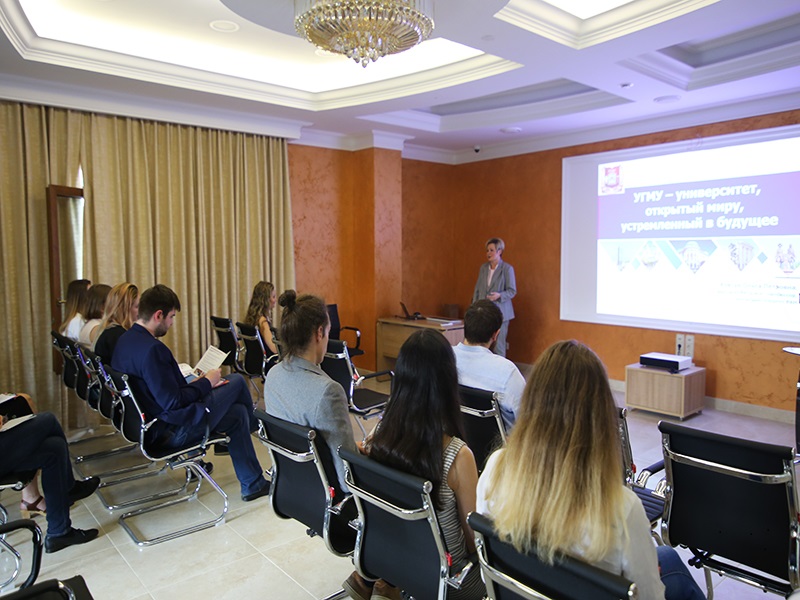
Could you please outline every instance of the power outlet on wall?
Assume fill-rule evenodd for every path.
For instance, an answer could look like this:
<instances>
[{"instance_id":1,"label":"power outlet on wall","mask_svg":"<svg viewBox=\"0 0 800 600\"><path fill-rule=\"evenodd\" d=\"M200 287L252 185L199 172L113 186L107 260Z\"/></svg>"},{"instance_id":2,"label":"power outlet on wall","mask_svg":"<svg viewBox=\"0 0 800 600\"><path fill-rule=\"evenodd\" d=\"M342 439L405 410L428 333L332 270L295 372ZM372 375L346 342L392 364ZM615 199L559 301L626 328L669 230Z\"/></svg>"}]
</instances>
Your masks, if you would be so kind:
<instances>
[{"instance_id":1,"label":"power outlet on wall","mask_svg":"<svg viewBox=\"0 0 800 600\"><path fill-rule=\"evenodd\" d=\"M694 335L688 333L685 337L685 342L686 342L684 351L683 355L688 357L693 358L694 354L694 341L695 343Z\"/></svg>"},{"instance_id":2,"label":"power outlet on wall","mask_svg":"<svg viewBox=\"0 0 800 600\"><path fill-rule=\"evenodd\" d=\"M676 334L675 355L683 355L685 347L685 338L684 334Z\"/></svg>"}]
</instances>

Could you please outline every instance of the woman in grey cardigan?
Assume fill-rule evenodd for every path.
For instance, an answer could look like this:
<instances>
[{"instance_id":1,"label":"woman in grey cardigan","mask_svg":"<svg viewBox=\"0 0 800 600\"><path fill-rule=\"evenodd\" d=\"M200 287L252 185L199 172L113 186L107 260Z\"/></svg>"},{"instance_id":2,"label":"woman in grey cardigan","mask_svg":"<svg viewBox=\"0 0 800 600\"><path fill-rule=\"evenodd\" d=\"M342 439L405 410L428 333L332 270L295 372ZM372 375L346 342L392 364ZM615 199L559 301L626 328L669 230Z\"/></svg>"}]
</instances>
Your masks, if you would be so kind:
<instances>
[{"instance_id":1,"label":"woman in grey cardigan","mask_svg":"<svg viewBox=\"0 0 800 600\"><path fill-rule=\"evenodd\" d=\"M342 387L325 373L320 366L327 348L330 326L326 305L321 298L307 294L298 296L294 290L287 290L280 296L279 305L283 307L280 336L284 351L284 359L269 371L264 386L265 409L267 413L290 422L314 428L321 434L331 451L336 469L341 490L346 491L343 465L336 450L340 446L356 451L346 395Z\"/></svg>"},{"instance_id":2,"label":"woman in grey cardigan","mask_svg":"<svg viewBox=\"0 0 800 600\"><path fill-rule=\"evenodd\" d=\"M515 317L511 300L517 294L515 275L513 267L502 260L505 245L502 239L494 237L489 239L486 243L487 262L481 265L471 304L481 299L487 299L495 303L500 309L503 316L503 322L493 350L494 353L505 357L507 346L506 338L508 330L509 321Z\"/></svg>"}]
</instances>

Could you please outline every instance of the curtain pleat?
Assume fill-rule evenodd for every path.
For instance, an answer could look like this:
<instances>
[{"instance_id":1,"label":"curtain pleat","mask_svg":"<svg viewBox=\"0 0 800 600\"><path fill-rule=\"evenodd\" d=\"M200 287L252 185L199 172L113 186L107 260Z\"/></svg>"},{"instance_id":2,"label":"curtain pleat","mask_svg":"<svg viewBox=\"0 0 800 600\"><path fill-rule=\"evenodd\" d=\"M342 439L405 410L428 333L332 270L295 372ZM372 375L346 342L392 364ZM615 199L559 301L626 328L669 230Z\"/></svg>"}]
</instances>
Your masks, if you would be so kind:
<instances>
[{"instance_id":1,"label":"curtain pleat","mask_svg":"<svg viewBox=\"0 0 800 600\"><path fill-rule=\"evenodd\" d=\"M182 310L173 329L164 339L181 362L195 363L209 344L216 342L209 318L211 314L242 320L254 285L261 279L272 280L279 292L295 285L286 140L247 134L0 101L0 230L2 306L9 330L1 343L4 355L15 359L0 361L0 390L32 392L42 409L55 411L67 424L67 396L51 368L46 191L47 184L76 186L82 168L85 200L83 255L84 276L96 283L134 282L142 291L158 282L173 287L182 301Z\"/></svg>"}]
</instances>

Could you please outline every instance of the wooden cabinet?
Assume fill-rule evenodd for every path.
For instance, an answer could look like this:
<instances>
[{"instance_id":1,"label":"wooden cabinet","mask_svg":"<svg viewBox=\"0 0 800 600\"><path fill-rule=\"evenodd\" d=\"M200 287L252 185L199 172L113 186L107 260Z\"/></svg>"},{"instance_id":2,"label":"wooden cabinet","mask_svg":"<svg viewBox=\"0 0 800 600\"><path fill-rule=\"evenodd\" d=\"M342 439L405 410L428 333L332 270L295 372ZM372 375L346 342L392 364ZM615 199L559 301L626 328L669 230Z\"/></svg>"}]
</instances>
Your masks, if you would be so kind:
<instances>
[{"instance_id":1,"label":"wooden cabinet","mask_svg":"<svg viewBox=\"0 0 800 600\"><path fill-rule=\"evenodd\" d=\"M702 411L704 406L706 369L702 367L691 367L675 373L662 369L634 364L626 366L626 405L630 408L636 408L681 418Z\"/></svg>"}]
</instances>

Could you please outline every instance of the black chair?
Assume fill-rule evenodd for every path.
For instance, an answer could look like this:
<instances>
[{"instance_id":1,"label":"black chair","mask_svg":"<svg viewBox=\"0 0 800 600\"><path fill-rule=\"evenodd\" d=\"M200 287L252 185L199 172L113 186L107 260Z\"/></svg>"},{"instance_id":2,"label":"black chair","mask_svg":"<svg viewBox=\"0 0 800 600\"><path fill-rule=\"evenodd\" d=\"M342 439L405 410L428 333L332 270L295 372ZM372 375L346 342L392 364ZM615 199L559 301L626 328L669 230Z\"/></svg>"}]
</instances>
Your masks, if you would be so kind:
<instances>
[{"instance_id":1,"label":"black chair","mask_svg":"<svg viewBox=\"0 0 800 600\"><path fill-rule=\"evenodd\" d=\"M366 579L383 579L414 598L445 600L449 587L459 588L476 565L470 563L458 574L450 574L449 559L430 495L433 487L430 482L381 464L359 453L339 448L339 454L345 463L346 483L356 502L359 514L357 540L354 555L354 564L360 575Z\"/></svg>"},{"instance_id":2,"label":"black chair","mask_svg":"<svg viewBox=\"0 0 800 600\"><path fill-rule=\"evenodd\" d=\"M236 372L242 372L242 367L240 359L240 355L242 348L231 319L215 316L211 316L212 326L216 332L219 342L217 346L221 351L228 353L222 364L229 367Z\"/></svg>"},{"instance_id":3,"label":"black chair","mask_svg":"<svg viewBox=\"0 0 800 600\"><path fill-rule=\"evenodd\" d=\"M389 370L371 373L365 376L359 375L352 362L348 347L346 342L329 338L328 347L321 364L321 369L342 386L348 399L349 412L359 417L356 421L363 434L363 439L366 439L367 433L362 421L381 415L388 401L389 395L377 391L362 387L364 381L382 376L392 376L393 372Z\"/></svg>"},{"instance_id":4,"label":"black chair","mask_svg":"<svg viewBox=\"0 0 800 600\"><path fill-rule=\"evenodd\" d=\"M328 304L327 308L331 327L329 335L329 340L341 340L341 331L350 331L354 332L355 340L355 344L350 346L350 357L356 357L364 354L364 351L360 349L361 332L358 328L350 326L342 326L340 321L337 304Z\"/></svg>"},{"instance_id":5,"label":"black chair","mask_svg":"<svg viewBox=\"0 0 800 600\"><path fill-rule=\"evenodd\" d=\"M32 481L38 475L36 470L12 473L0 477L0 491L8 489L12 489L16 491L20 491ZM15 564L10 575L5 579L0 581L0 591L15 581L19 575L22 565L22 559L21 555L5 538L5 532L0 533L0 552L6 551L10 553ZM4 506L0 503L0 525L5 525L8 521L8 512Z\"/></svg>"},{"instance_id":6,"label":"black chair","mask_svg":"<svg viewBox=\"0 0 800 600\"><path fill-rule=\"evenodd\" d=\"M247 377L253 383L253 379L258 378L263 383L269 370L278 362L279 358L277 354L270 354L260 332L258 327L237 322L236 326L238 330L240 338L244 345L244 359L240 364L242 368L240 372ZM256 392L260 393L257 387L253 384Z\"/></svg>"},{"instance_id":7,"label":"black chair","mask_svg":"<svg viewBox=\"0 0 800 600\"><path fill-rule=\"evenodd\" d=\"M662 519L664 511L666 479L660 480L653 490L647 486L650 477L656 473L664 470L664 460L658 461L639 471L637 476L637 468L633 458L629 432L627 424L627 409L618 407L619 415L618 428L623 464L623 481L637 496L642 503L647 517L651 526L651 533L659 545L663 545L663 541L658 531L658 523Z\"/></svg>"},{"instance_id":8,"label":"black chair","mask_svg":"<svg viewBox=\"0 0 800 600\"><path fill-rule=\"evenodd\" d=\"M127 375L110 370L109 374L123 404L123 435L130 440L136 434L141 452L146 459L155 463L164 463L170 470L185 469L185 477L183 486L177 490L172 490L137 499L136 503L161 499L179 494L180 497L126 512L119 517L119 523L138 546L147 546L173 539L210 527L224 521L228 508L228 499L226 494L201 465L208 447L216 443L227 443L228 437L207 432L203 438L188 441L182 448L163 448L149 431L158 424L158 420L149 418L135 397L134 392ZM223 507L221 513L212 519L186 527L172 530L152 538L139 538L128 523L134 517L173 506L196 498L204 480L223 498ZM197 482L193 490L185 494L191 481Z\"/></svg>"},{"instance_id":9,"label":"black chair","mask_svg":"<svg viewBox=\"0 0 800 600\"><path fill-rule=\"evenodd\" d=\"M41 567L43 544L43 538L41 530L34 521L23 519L0 525L0 535L3 539L7 533L19 530L28 530L31 534L33 550L30 573L26 581L22 583L19 589L3 596L4 599L17 600L37 599L42 600L93 600L83 577L79 575L63 581L54 579L36 583Z\"/></svg>"},{"instance_id":10,"label":"black chair","mask_svg":"<svg viewBox=\"0 0 800 600\"><path fill-rule=\"evenodd\" d=\"M482 471L490 454L496 449L505 445L506 439L506 433L497 401L496 393L466 386L459 384L459 389L466 441L474 456L480 473Z\"/></svg>"},{"instance_id":11,"label":"black chair","mask_svg":"<svg viewBox=\"0 0 800 600\"><path fill-rule=\"evenodd\" d=\"M475 533L480 567L490 600L627 600L638 597L636 585L623 577L606 571L573 557L565 556L558 557L553 565L541 561L535 554L521 554L508 543L499 539L490 519L474 511L468 517L468 522Z\"/></svg>"},{"instance_id":12,"label":"black chair","mask_svg":"<svg viewBox=\"0 0 800 600\"><path fill-rule=\"evenodd\" d=\"M272 462L270 473L271 479L270 502L275 514L284 519L294 519L307 526L309 535L317 535L323 538L328 549L337 556L351 556L354 550L356 534L355 528L349 526L349 520L356 517L356 510L351 497L341 491L329 446L320 437L321 443L317 443L318 433L313 429L287 422L258 409L254 412L260 423L259 438L269 451Z\"/></svg>"},{"instance_id":13,"label":"black chair","mask_svg":"<svg viewBox=\"0 0 800 600\"><path fill-rule=\"evenodd\" d=\"M693 429L661 420L658 426L661 432L667 479L665 516L662 522L662 536L668 545L688 547L693 555L688 564L705 570L709 600L713 598L711 572L747 582L766 591L786 596L800 587L798 555L800 548L800 524L797 511L793 448L735 438Z\"/></svg>"},{"instance_id":14,"label":"black chair","mask_svg":"<svg viewBox=\"0 0 800 600\"><path fill-rule=\"evenodd\" d=\"M63 360L62 371L62 380L66 387L75 390L79 368L72 351L72 340L54 330L51 330L51 335L54 347L58 350L61 355Z\"/></svg>"}]
</instances>

